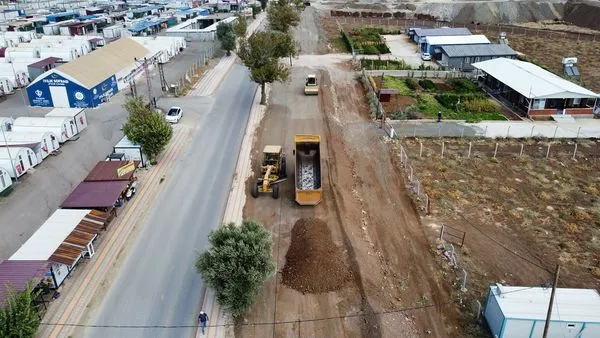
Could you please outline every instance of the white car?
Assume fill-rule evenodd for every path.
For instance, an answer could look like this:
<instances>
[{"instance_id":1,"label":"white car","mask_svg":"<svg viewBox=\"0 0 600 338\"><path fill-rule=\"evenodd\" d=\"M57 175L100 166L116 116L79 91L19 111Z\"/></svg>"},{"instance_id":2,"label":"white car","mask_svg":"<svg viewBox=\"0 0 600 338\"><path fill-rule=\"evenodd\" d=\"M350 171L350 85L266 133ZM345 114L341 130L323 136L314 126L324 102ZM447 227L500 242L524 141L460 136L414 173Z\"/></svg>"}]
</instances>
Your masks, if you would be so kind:
<instances>
[{"instance_id":1,"label":"white car","mask_svg":"<svg viewBox=\"0 0 600 338\"><path fill-rule=\"evenodd\" d=\"M183 113L181 108L179 107L171 107L165 116L166 121L170 123L178 123L181 118Z\"/></svg>"},{"instance_id":2,"label":"white car","mask_svg":"<svg viewBox=\"0 0 600 338\"><path fill-rule=\"evenodd\" d=\"M430 53L424 53L421 55L421 59L425 61L429 61L431 60L431 56Z\"/></svg>"}]
</instances>

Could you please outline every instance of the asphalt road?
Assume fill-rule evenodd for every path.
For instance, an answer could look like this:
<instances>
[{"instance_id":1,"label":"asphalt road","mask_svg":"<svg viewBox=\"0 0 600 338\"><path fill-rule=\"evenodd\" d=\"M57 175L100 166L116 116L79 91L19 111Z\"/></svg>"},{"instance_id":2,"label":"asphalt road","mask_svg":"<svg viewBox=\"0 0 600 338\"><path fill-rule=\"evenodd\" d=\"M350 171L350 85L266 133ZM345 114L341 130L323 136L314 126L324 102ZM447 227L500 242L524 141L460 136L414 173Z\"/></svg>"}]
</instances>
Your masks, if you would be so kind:
<instances>
[{"instance_id":1,"label":"asphalt road","mask_svg":"<svg viewBox=\"0 0 600 338\"><path fill-rule=\"evenodd\" d=\"M182 98L179 103L189 115L192 110L201 115L195 136L173 171L172 177L157 198L148 218L118 271L114 280L96 311L92 310L88 325L138 325L142 326L167 325L195 325L204 288L203 282L193 266L197 255L207 247L209 231L219 226L226 203L235 166L248 118L256 85L250 82L246 68L236 64L213 98ZM195 333L195 328L160 329L156 328L131 329L127 328L86 328L85 337L189 337Z\"/></svg>"}]
</instances>

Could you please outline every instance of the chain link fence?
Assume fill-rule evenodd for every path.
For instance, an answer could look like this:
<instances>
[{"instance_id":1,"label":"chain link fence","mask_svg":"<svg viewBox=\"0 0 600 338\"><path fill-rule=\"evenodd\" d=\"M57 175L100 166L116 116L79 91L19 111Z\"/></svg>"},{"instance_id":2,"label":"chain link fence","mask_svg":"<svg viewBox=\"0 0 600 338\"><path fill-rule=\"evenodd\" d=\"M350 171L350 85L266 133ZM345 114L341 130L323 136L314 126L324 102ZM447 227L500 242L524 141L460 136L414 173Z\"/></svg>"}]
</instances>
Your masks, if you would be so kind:
<instances>
[{"instance_id":1,"label":"chain link fence","mask_svg":"<svg viewBox=\"0 0 600 338\"><path fill-rule=\"evenodd\" d=\"M416 174L413 168L410 164L406 153L403 146L401 144L399 154L401 164L407 174L408 180L408 190L410 195L417 204L425 214L429 214L429 196L425 192L423 187L420 182L416 177Z\"/></svg>"}]
</instances>

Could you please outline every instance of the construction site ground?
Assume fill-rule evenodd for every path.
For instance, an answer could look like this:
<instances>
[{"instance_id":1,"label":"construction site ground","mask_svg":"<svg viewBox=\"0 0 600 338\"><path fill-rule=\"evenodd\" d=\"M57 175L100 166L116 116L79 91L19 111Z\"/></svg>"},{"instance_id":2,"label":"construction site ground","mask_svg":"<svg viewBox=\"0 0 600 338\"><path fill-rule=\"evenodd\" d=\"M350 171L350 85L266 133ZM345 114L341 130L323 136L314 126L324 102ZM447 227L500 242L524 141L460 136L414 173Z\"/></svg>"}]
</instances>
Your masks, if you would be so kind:
<instances>
[{"instance_id":1,"label":"construction site ground","mask_svg":"<svg viewBox=\"0 0 600 338\"><path fill-rule=\"evenodd\" d=\"M438 271L423 227L406 191L402 172L396 170L385 142L385 134L369 117L363 89L346 63L327 62L328 55L315 56L314 64L303 58L292 69L289 82L273 84L268 109L257 132L252 154L254 175L247 183L248 193L260 169L262 148L269 144L282 145L287 158L288 180L280 184L280 199L273 199L269 194L247 199L243 218L257 220L272 232L274 241L273 256L277 264L277 276L265 283L250 312L236 329L237 337L295 336L312 337L413 337L426 334L442 337L455 335L456 314L453 306L440 305L449 302L450 291ZM298 206L294 200L294 135L300 133L321 135L321 172L323 199L318 206ZM303 86L306 75L315 72L320 80L319 96L304 96ZM286 267L286 257L297 255L302 244L309 250L322 253L309 258L298 257ZM303 12L303 21L314 14L313 10ZM302 258L312 266L297 267ZM305 233L305 229L314 229L318 236ZM330 277L321 265L331 266ZM299 282L292 282L295 275Z\"/></svg>"},{"instance_id":2,"label":"construction site ground","mask_svg":"<svg viewBox=\"0 0 600 338\"><path fill-rule=\"evenodd\" d=\"M596 174L600 168L600 149L597 141L579 141L574 160L575 146L573 142L553 142L548 153L548 142L531 140L493 141L474 141L454 139L418 139L410 138L391 144L392 154L398 154L400 143L404 147L415 176L430 199L430 215L422 219L432 242L438 239L442 224L458 230L443 238L445 243L459 243L460 239L453 236L466 232L464 247L457 248L458 276L464 268L468 274L466 298L482 300L489 284L499 282L511 285L535 286L552 283L552 274L557 263L562 266L558 287L600 288L600 231L598 227L600 216L600 203L598 196L600 181ZM469 143L471 142L471 155L468 159ZM442 140L444 144L444 153L442 157ZM496 143L498 147L495 159Z\"/></svg>"}]
</instances>

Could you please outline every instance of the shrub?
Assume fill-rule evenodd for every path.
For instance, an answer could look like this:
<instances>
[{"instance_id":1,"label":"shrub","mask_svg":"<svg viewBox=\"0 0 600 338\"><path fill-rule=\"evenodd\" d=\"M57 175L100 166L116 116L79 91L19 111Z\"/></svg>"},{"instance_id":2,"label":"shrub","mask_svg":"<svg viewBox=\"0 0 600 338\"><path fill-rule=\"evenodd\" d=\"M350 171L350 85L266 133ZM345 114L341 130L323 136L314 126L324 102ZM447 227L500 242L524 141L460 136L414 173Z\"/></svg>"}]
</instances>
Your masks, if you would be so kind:
<instances>
[{"instance_id":1,"label":"shrub","mask_svg":"<svg viewBox=\"0 0 600 338\"><path fill-rule=\"evenodd\" d=\"M341 37L344 44L348 52L352 52L352 43L350 39L346 33L344 31L340 31Z\"/></svg>"},{"instance_id":2,"label":"shrub","mask_svg":"<svg viewBox=\"0 0 600 338\"><path fill-rule=\"evenodd\" d=\"M467 111L477 113L489 113L498 111L498 107L495 102L488 99L471 99L464 102L464 110Z\"/></svg>"},{"instance_id":3,"label":"shrub","mask_svg":"<svg viewBox=\"0 0 600 338\"><path fill-rule=\"evenodd\" d=\"M443 106L450 109L454 109L460 98L460 96L458 95L446 93L442 93L442 94L435 95L435 99Z\"/></svg>"},{"instance_id":4,"label":"shrub","mask_svg":"<svg viewBox=\"0 0 600 338\"><path fill-rule=\"evenodd\" d=\"M422 79L424 80L419 80L418 83L424 90L435 90L437 89L437 85L432 81L428 79Z\"/></svg>"},{"instance_id":5,"label":"shrub","mask_svg":"<svg viewBox=\"0 0 600 338\"><path fill-rule=\"evenodd\" d=\"M418 89L418 85L416 81L415 80L411 78L408 78L404 80L404 81L407 87L411 90L413 90L413 91Z\"/></svg>"},{"instance_id":6,"label":"shrub","mask_svg":"<svg viewBox=\"0 0 600 338\"><path fill-rule=\"evenodd\" d=\"M469 93L478 92L479 88L473 82L468 79L460 78L456 79L449 79L446 83L452 87L454 92L459 93Z\"/></svg>"}]
</instances>

